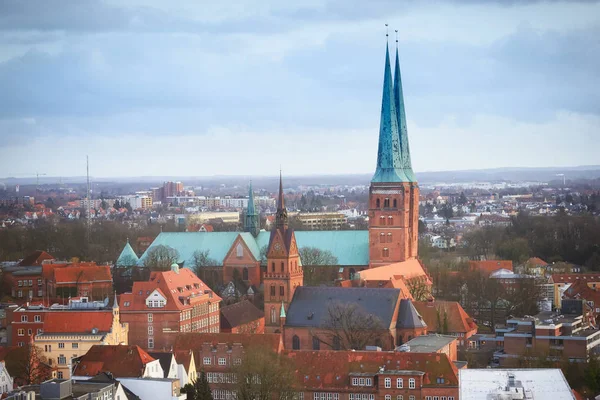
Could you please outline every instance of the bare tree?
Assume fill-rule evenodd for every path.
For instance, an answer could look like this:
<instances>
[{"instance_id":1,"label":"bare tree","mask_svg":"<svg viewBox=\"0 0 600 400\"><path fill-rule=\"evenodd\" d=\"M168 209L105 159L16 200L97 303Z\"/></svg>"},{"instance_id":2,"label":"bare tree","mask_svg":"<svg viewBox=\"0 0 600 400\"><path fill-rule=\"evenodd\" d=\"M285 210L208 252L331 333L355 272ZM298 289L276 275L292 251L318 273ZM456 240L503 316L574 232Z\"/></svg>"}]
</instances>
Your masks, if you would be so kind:
<instances>
[{"instance_id":1,"label":"bare tree","mask_svg":"<svg viewBox=\"0 0 600 400\"><path fill-rule=\"evenodd\" d=\"M337 271L331 267L338 265L338 259L330 250L323 250L313 247L303 247L299 249L300 259L303 265L304 283L307 286L312 286L324 283L333 282L337 276Z\"/></svg>"},{"instance_id":2,"label":"bare tree","mask_svg":"<svg viewBox=\"0 0 600 400\"><path fill-rule=\"evenodd\" d=\"M220 281L218 276L212 267L215 267L219 265L218 261L210 257L210 250L198 250L193 253L193 269L195 274L205 283L210 287L214 289Z\"/></svg>"},{"instance_id":3,"label":"bare tree","mask_svg":"<svg viewBox=\"0 0 600 400\"><path fill-rule=\"evenodd\" d=\"M46 380L50 377L51 373L50 367L46 364L46 358L44 357L41 349L32 343L25 343L24 346L12 349L6 356L5 360L7 369L11 375L15 378L15 383L21 385L38 384Z\"/></svg>"},{"instance_id":4,"label":"bare tree","mask_svg":"<svg viewBox=\"0 0 600 400\"><path fill-rule=\"evenodd\" d=\"M234 366L232 370L236 377L235 390L237 400L271 400L275 399L286 400L293 398L294 393L293 389L296 381L295 369L291 361L284 357L278 357L277 353L270 348L262 346L254 346L256 347L247 348L240 365Z\"/></svg>"},{"instance_id":5,"label":"bare tree","mask_svg":"<svg viewBox=\"0 0 600 400\"><path fill-rule=\"evenodd\" d=\"M313 336L317 338L320 342L335 350L363 350L365 346L379 344L380 340L386 329L380 318L367 312L364 308L356 304L349 303L331 302L328 307L326 316L318 330L312 332Z\"/></svg>"},{"instance_id":6,"label":"bare tree","mask_svg":"<svg viewBox=\"0 0 600 400\"><path fill-rule=\"evenodd\" d=\"M417 301L424 301L428 300L431 296L431 287L427 283L425 279L418 278L414 278L407 281L407 285L413 299Z\"/></svg>"},{"instance_id":7,"label":"bare tree","mask_svg":"<svg viewBox=\"0 0 600 400\"><path fill-rule=\"evenodd\" d=\"M177 262L179 258L179 252L175 249L169 246L162 245L158 245L150 248L147 252L146 258L144 260L144 267L145 267L151 270L162 271L169 270L172 264Z\"/></svg>"}]
</instances>

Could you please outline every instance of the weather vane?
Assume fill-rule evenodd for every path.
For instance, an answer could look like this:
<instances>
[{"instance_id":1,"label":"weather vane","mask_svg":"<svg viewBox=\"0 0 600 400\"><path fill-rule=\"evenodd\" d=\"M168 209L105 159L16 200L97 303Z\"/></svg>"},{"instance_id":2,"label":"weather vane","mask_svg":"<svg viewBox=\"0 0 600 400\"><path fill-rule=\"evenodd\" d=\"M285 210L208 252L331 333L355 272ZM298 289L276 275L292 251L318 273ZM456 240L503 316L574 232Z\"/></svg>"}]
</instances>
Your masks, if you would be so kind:
<instances>
[{"instance_id":1,"label":"weather vane","mask_svg":"<svg viewBox=\"0 0 600 400\"><path fill-rule=\"evenodd\" d=\"M386 38L389 37L389 30L387 22L385 25L386 29Z\"/></svg>"},{"instance_id":2,"label":"weather vane","mask_svg":"<svg viewBox=\"0 0 600 400\"><path fill-rule=\"evenodd\" d=\"M396 45L398 42L398 31L396 28L395 32L396 36Z\"/></svg>"}]
</instances>

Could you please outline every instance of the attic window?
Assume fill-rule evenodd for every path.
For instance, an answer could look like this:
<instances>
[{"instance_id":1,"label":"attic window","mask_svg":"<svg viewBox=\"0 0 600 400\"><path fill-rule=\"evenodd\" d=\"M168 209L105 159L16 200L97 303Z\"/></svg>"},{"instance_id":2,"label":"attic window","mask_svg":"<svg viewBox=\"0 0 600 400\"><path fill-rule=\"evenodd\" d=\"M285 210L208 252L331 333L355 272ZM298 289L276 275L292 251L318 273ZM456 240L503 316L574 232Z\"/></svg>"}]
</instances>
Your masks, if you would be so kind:
<instances>
[{"instance_id":1,"label":"attic window","mask_svg":"<svg viewBox=\"0 0 600 400\"><path fill-rule=\"evenodd\" d=\"M130 302L129 301L125 301L124 303L124 307L126 307L130 306Z\"/></svg>"}]
</instances>

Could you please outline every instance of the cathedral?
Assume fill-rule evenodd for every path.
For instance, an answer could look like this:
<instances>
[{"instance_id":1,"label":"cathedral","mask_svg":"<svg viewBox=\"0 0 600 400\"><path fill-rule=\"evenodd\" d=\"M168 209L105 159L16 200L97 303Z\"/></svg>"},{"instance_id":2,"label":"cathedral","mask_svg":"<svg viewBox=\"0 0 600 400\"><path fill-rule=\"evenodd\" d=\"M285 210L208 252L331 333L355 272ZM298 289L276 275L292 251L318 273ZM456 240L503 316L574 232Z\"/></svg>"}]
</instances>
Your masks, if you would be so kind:
<instances>
[{"instance_id":1,"label":"cathedral","mask_svg":"<svg viewBox=\"0 0 600 400\"><path fill-rule=\"evenodd\" d=\"M273 229L269 232L260 229L251 185L249 191L249 201L244 220L244 232L162 232L138 261L138 265L143 265L145 256L152 247L160 245L170 246L178 251L180 256L179 263L185 267L193 267L195 251L208 251L209 257L217 261L219 271L224 282L232 281L235 273L251 287L264 292L266 326L272 330L280 325L280 319L284 317L296 289L303 284L303 267L299 252L302 247L311 247L330 252L336 257L340 273L346 278L358 277L362 272L369 273L379 271L390 278L399 276L408 283L411 279L424 279L429 282L425 269L417 258L419 189L411 164L400 68L397 48L393 78L389 50L386 46L378 148L376 169L370 184L369 199L369 229L360 231L294 231L289 225L283 190L283 180L280 174L276 219Z\"/></svg>"}]
</instances>

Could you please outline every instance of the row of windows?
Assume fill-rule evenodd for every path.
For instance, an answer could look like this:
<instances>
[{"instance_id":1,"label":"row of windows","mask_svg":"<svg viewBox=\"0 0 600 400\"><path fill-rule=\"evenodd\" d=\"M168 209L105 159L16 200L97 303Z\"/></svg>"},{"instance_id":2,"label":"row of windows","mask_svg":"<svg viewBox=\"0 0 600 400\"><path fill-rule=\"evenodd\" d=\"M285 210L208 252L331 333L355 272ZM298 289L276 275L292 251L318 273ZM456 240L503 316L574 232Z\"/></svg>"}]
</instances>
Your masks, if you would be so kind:
<instances>
[{"instance_id":1,"label":"row of windows","mask_svg":"<svg viewBox=\"0 0 600 400\"><path fill-rule=\"evenodd\" d=\"M25 336L25 329L20 328L17 332L18 336ZM38 335L43 333L43 329L37 329L36 334L38 334ZM32 329L28 329L27 332L28 335L31 336L33 332Z\"/></svg>"},{"instance_id":2,"label":"row of windows","mask_svg":"<svg viewBox=\"0 0 600 400\"><path fill-rule=\"evenodd\" d=\"M207 372L206 375L208 383L237 383L237 379L235 374L233 373L210 372Z\"/></svg>"},{"instance_id":3,"label":"row of windows","mask_svg":"<svg viewBox=\"0 0 600 400\"><path fill-rule=\"evenodd\" d=\"M426 396L426 400L454 400L454 396Z\"/></svg>"},{"instance_id":4,"label":"row of windows","mask_svg":"<svg viewBox=\"0 0 600 400\"><path fill-rule=\"evenodd\" d=\"M416 385L416 382L414 378L409 378L408 382L409 384L409 389L415 389ZM396 381L396 388L403 388L404 386L403 378L397 378ZM392 384L392 379L390 378L385 378L384 383L385 388L391 388Z\"/></svg>"},{"instance_id":5,"label":"row of windows","mask_svg":"<svg viewBox=\"0 0 600 400\"><path fill-rule=\"evenodd\" d=\"M218 365L221 366L225 366L228 364L227 359L226 357L219 357L218 360ZM212 363L212 357L204 357L203 360L203 365L211 365ZM241 358L235 358L233 362L233 365L241 365Z\"/></svg>"},{"instance_id":6,"label":"row of windows","mask_svg":"<svg viewBox=\"0 0 600 400\"><path fill-rule=\"evenodd\" d=\"M298 269L298 265L297 261L292 261L290 265L292 271L297 271ZM282 262L280 264L280 272L283 273L285 272L285 264L286 263ZM276 272L275 269L275 262L272 262L271 265L271 271L272 273Z\"/></svg>"},{"instance_id":7,"label":"row of windows","mask_svg":"<svg viewBox=\"0 0 600 400\"><path fill-rule=\"evenodd\" d=\"M391 243L393 240L392 233L386 233L388 234L382 233L380 233L379 240L380 243Z\"/></svg>"},{"instance_id":8,"label":"row of windows","mask_svg":"<svg viewBox=\"0 0 600 400\"><path fill-rule=\"evenodd\" d=\"M387 225L391 226L394 225L394 220L393 216L388 216L387 218L384 216L380 216L380 218L379 225L383 226ZM387 224L386 222L387 220Z\"/></svg>"},{"instance_id":9,"label":"row of windows","mask_svg":"<svg viewBox=\"0 0 600 400\"><path fill-rule=\"evenodd\" d=\"M352 378L352 386L372 386L372 378L360 378L354 377L356 378Z\"/></svg>"},{"instance_id":10,"label":"row of windows","mask_svg":"<svg viewBox=\"0 0 600 400\"><path fill-rule=\"evenodd\" d=\"M164 300L150 300L148 301L147 302L147 306L151 308L160 308L165 307L166 303L166 301Z\"/></svg>"},{"instance_id":11,"label":"row of windows","mask_svg":"<svg viewBox=\"0 0 600 400\"><path fill-rule=\"evenodd\" d=\"M354 394L350 393L348 399L351 400L374 400L375 398L374 394L368 394L364 393L360 394Z\"/></svg>"},{"instance_id":12,"label":"row of windows","mask_svg":"<svg viewBox=\"0 0 600 400\"><path fill-rule=\"evenodd\" d=\"M20 280L18 281L18 285L19 287L26 286L33 286L33 280ZM37 285L40 286L42 285L42 279L37 279Z\"/></svg>"},{"instance_id":13,"label":"row of windows","mask_svg":"<svg viewBox=\"0 0 600 400\"><path fill-rule=\"evenodd\" d=\"M28 315L21 315L21 322L28 322ZM41 315L34 315L34 322L41 322Z\"/></svg>"},{"instance_id":14,"label":"row of windows","mask_svg":"<svg viewBox=\"0 0 600 400\"><path fill-rule=\"evenodd\" d=\"M270 288L270 294L273 298L276 294L276 285L272 285ZM280 285L279 288L279 294L280 296L284 296L285 292L285 289L283 285Z\"/></svg>"},{"instance_id":15,"label":"row of windows","mask_svg":"<svg viewBox=\"0 0 600 400\"><path fill-rule=\"evenodd\" d=\"M237 397L235 392L227 390L217 389L213 389L215 390L212 390L213 399L216 400L235 400Z\"/></svg>"},{"instance_id":16,"label":"row of windows","mask_svg":"<svg viewBox=\"0 0 600 400\"><path fill-rule=\"evenodd\" d=\"M396 398L396 400L404 400L404 395L397 395ZM390 395L385 395L385 400L392 400L392 396ZM415 396L414 395L410 395L409 397L408 395L408 400L415 400Z\"/></svg>"},{"instance_id":17,"label":"row of windows","mask_svg":"<svg viewBox=\"0 0 600 400\"><path fill-rule=\"evenodd\" d=\"M316 400L339 400L339 394L337 393L329 393L319 392L315 392L314 395L313 399Z\"/></svg>"},{"instance_id":18,"label":"row of windows","mask_svg":"<svg viewBox=\"0 0 600 400\"><path fill-rule=\"evenodd\" d=\"M23 292L22 290L18 290L16 294L17 297L19 298L23 298ZM37 292L37 297L41 297L43 296L43 292L40 288ZM30 298L33 297L33 291L29 291L29 296ZM13 296L14 294L14 289L13 291Z\"/></svg>"},{"instance_id":19,"label":"row of windows","mask_svg":"<svg viewBox=\"0 0 600 400\"><path fill-rule=\"evenodd\" d=\"M394 204L393 205L392 208L397 208L397 199L393 199L393 202L391 203L389 198L385 198L383 202L383 207L386 208L390 208L390 204ZM381 199L377 198L376 201L376 208L381 208Z\"/></svg>"}]
</instances>

